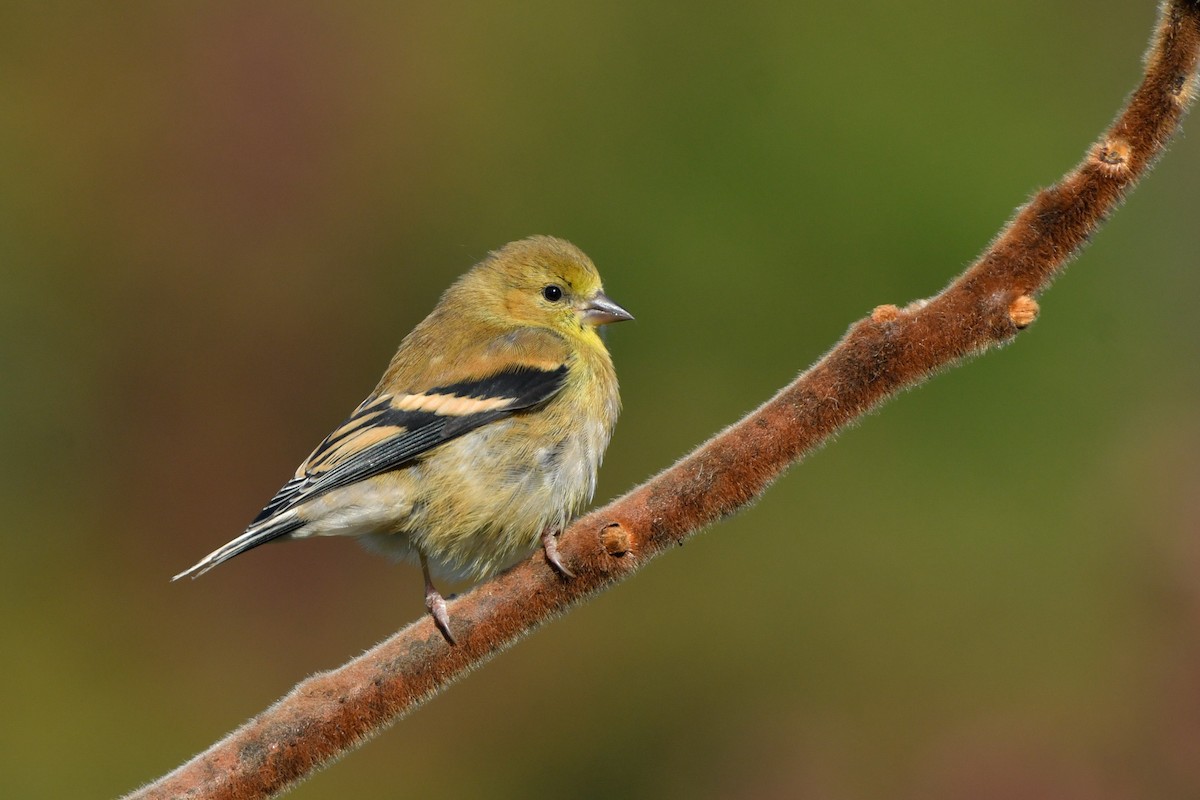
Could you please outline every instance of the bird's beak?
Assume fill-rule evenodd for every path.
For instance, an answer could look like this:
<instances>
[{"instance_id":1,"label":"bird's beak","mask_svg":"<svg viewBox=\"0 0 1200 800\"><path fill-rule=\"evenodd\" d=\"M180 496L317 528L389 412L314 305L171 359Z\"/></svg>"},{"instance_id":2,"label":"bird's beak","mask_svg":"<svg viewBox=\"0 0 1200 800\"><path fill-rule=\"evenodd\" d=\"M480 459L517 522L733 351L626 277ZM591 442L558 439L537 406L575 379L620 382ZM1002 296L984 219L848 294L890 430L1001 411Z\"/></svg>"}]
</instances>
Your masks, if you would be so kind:
<instances>
[{"instance_id":1,"label":"bird's beak","mask_svg":"<svg viewBox=\"0 0 1200 800\"><path fill-rule=\"evenodd\" d=\"M633 320L633 316L606 296L603 292L599 292L581 308L581 322L593 326L599 326L622 321Z\"/></svg>"}]
</instances>

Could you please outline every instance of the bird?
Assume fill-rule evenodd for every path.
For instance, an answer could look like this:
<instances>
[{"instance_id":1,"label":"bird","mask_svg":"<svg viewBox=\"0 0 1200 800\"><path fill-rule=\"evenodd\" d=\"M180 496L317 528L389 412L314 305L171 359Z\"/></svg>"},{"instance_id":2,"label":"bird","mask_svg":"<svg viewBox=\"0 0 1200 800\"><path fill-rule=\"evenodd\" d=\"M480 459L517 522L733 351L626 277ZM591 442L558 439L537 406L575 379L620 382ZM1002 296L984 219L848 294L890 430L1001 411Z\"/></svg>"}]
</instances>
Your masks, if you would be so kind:
<instances>
[{"instance_id":1,"label":"bird","mask_svg":"<svg viewBox=\"0 0 1200 800\"><path fill-rule=\"evenodd\" d=\"M353 536L372 550L421 565L425 586L425 608L446 640L455 644L445 600L433 579L482 581L541 545L548 564L565 578L574 577L559 555L556 537L594 495L597 473L621 409L616 370L598 328L634 317L605 294L597 268L581 250L564 239L536 235L502 246L473 266L446 290L433 310L403 340L374 390L310 455L240 535L172 578L198 577L223 562L270 541L325 536Z\"/></svg>"}]
</instances>

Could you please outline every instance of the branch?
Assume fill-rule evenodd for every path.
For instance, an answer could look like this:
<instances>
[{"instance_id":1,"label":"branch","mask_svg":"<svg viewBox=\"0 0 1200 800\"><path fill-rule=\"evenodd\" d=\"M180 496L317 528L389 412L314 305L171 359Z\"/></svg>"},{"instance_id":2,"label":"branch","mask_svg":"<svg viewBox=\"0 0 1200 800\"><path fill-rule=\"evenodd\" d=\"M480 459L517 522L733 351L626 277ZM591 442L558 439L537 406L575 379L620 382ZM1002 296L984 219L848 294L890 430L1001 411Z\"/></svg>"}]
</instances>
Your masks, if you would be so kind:
<instances>
[{"instance_id":1,"label":"branch","mask_svg":"<svg viewBox=\"0 0 1200 800\"><path fill-rule=\"evenodd\" d=\"M174 772L131 794L130 798L188 797L245 800L274 796L395 722L459 677L551 619L632 574L648 560L755 500L779 474L828 438L898 392L967 357L1008 341L1038 316L1036 296L1048 286L1161 153L1193 98L1200 41L1200 0L1166 0L1146 61L1145 77L1118 118L1074 170L1023 206L978 260L936 297L902 308L883 306L852 326L843 339L817 363L760 408L642 486L574 523L560 538L560 552L577 577L563 580L539 553L449 604L458 646L449 646L426 616L340 668L305 679L277 703Z\"/></svg>"}]
</instances>

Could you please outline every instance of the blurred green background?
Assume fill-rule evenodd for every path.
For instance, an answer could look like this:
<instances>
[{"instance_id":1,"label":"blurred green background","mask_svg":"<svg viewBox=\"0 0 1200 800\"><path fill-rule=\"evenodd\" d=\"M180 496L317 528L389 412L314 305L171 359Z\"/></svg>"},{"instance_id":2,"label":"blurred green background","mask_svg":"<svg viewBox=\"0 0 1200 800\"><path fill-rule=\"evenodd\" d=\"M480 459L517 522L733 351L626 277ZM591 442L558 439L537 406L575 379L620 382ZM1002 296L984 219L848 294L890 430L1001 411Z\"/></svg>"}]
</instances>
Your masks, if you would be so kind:
<instances>
[{"instance_id":1,"label":"blurred green background","mask_svg":"<svg viewBox=\"0 0 1200 800\"><path fill-rule=\"evenodd\" d=\"M637 322L610 331L626 408L601 476L597 502L633 486L771 395L874 306L934 294L986 244L1017 203L1073 166L1137 82L1156 3L1106 0L972 4L942 2L677 4L610 3L7 3L0 11L0 232L4 535L0 795L17 798L112 797L165 772L277 698L307 673L339 664L421 613L419 570L372 557L345 540L263 547L192 584L167 579L240 531L304 456L371 388L395 346L455 277L493 247L537 231L568 237L590 254ZM901 397L779 481L762 502L529 639L293 793L295 798L394 797L1174 798L1200 795L1200 342L1194 310L1200 284L1200 141L1184 136L1043 302L1043 318L1014 344Z\"/></svg>"}]
</instances>

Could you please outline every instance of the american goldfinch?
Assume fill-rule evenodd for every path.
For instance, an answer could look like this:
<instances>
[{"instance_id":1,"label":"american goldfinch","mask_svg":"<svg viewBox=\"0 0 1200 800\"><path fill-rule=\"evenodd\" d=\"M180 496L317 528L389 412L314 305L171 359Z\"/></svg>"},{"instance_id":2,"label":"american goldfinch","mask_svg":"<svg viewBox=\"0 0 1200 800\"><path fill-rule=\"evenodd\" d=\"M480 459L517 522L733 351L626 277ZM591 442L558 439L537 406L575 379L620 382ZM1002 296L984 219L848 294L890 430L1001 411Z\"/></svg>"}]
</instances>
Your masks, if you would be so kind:
<instances>
[{"instance_id":1,"label":"american goldfinch","mask_svg":"<svg viewBox=\"0 0 1200 800\"><path fill-rule=\"evenodd\" d=\"M604 294L599 273L585 254L565 240L538 235L506 245L473 267L447 290L433 311L405 338L374 391L300 466L243 533L173 579L198 575L243 552L273 540L337 535L356 536L373 549L421 564L425 580L425 604L444 636L453 644L445 602L433 583L433 576L478 580L496 573L541 542L548 562L565 577L571 575L558 556L555 537L593 495L597 471L621 408L614 366L596 328L633 317Z\"/></svg>"}]
</instances>

